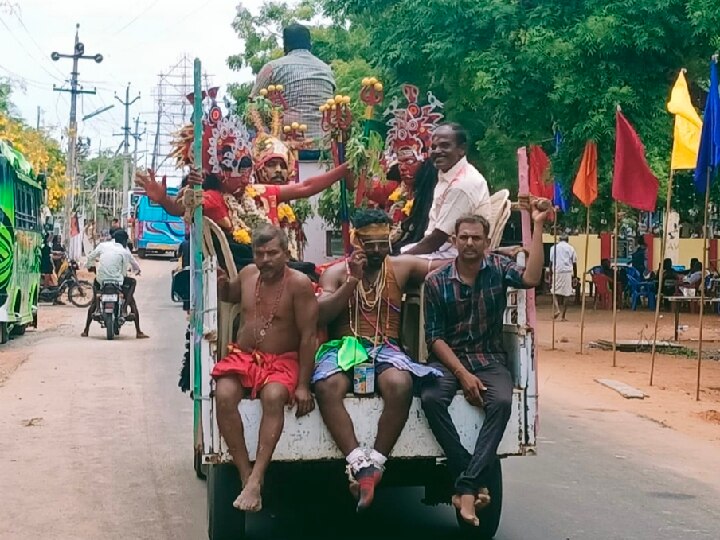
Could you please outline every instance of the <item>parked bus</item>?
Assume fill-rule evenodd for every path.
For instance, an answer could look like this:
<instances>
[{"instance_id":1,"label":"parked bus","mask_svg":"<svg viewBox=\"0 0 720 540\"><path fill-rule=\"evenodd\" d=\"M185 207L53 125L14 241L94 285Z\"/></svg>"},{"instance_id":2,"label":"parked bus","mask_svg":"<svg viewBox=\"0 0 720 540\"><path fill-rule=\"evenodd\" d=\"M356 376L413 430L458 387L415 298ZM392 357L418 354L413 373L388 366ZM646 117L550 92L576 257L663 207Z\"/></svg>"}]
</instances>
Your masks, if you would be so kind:
<instances>
[{"instance_id":1,"label":"parked bus","mask_svg":"<svg viewBox=\"0 0 720 540\"><path fill-rule=\"evenodd\" d=\"M169 253L176 257L178 256L179 248L184 239L185 231L185 224L182 217L173 216L167 213L162 207L151 201L145 194L138 196L134 217L134 237L138 254L142 258L151 253ZM177 195L177 188L168 188L168 195L173 196Z\"/></svg>"},{"instance_id":2,"label":"parked bus","mask_svg":"<svg viewBox=\"0 0 720 540\"><path fill-rule=\"evenodd\" d=\"M0 343L6 343L11 335L23 335L27 326L37 326L37 306L40 283L40 264L42 240L42 232L40 218L44 187L44 178L36 176L27 160L7 143L0 139Z\"/></svg>"}]
</instances>

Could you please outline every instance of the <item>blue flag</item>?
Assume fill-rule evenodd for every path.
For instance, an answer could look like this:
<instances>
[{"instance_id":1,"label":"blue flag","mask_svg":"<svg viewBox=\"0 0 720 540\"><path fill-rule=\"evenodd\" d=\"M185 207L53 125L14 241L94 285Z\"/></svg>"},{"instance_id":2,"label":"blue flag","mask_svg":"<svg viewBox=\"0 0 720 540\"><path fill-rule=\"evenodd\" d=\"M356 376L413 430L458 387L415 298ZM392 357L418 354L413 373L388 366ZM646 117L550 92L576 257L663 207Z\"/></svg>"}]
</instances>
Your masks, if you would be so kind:
<instances>
[{"instance_id":1,"label":"blue flag","mask_svg":"<svg viewBox=\"0 0 720 540\"><path fill-rule=\"evenodd\" d=\"M695 186L698 193L705 194L708 170L710 171L710 181L715 176L720 165L720 93L718 79L717 59L711 60L710 71L710 87L704 110L702 131L694 177Z\"/></svg>"},{"instance_id":2,"label":"blue flag","mask_svg":"<svg viewBox=\"0 0 720 540\"><path fill-rule=\"evenodd\" d=\"M568 212L570 208L570 201L563 189L561 179L556 175L554 178L554 188L553 205L564 213ZM554 155L557 156L561 147L563 138L561 132L557 129L554 130L554 141L555 151Z\"/></svg>"},{"instance_id":3,"label":"blue flag","mask_svg":"<svg viewBox=\"0 0 720 540\"><path fill-rule=\"evenodd\" d=\"M570 207L570 202L564 191L559 177L556 176L554 183L554 193L553 202L554 206L558 208L561 212L565 213L569 211Z\"/></svg>"}]
</instances>

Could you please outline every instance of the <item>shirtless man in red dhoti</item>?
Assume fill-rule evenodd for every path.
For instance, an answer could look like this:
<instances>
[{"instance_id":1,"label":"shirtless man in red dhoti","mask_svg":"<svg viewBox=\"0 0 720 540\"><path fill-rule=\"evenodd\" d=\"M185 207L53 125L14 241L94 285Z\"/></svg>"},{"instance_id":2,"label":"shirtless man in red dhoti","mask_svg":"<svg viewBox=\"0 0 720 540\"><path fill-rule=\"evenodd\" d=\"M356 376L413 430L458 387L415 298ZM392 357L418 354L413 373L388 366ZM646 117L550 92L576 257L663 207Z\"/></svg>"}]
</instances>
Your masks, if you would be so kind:
<instances>
[{"instance_id":1,"label":"shirtless man in red dhoti","mask_svg":"<svg viewBox=\"0 0 720 540\"><path fill-rule=\"evenodd\" d=\"M278 227L267 225L253 233L253 252L255 264L243 268L235 279L230 282L224 274L217 280L220 300L241 304L242 323L235 345L231 346L229 354L215 365L212 375L216 382L215 394L218 425L240 474L243 488L233 505L239 510L255 512L262 509L261 491L265 474L284 426L284 407L289 404L296 404L298 417L308 414L315 406L310 390L310 379L313 371L318 317L318 305L311 282L305 275L286 266L289 259L287 235ZM245 441L243 426L238 406L242 398L261 399L263 412L255 464L251 465Z\"/></svg>"}]
</instances>

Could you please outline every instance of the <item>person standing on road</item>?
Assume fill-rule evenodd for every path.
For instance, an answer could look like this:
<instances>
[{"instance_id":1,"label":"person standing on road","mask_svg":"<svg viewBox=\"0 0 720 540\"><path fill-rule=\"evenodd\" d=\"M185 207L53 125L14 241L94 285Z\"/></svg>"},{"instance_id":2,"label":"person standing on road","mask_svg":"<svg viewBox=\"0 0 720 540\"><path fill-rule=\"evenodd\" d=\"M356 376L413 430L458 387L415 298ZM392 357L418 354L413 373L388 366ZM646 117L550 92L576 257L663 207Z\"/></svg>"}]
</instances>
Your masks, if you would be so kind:
<instances>
[{"instance_id":1,"label":"person standing on road","mask_svg":"<svg viewBox=\"0 0 720 540\"><path fill-rule=\"evenodd\" d=\"M351 478L351 490L358 500L357 509L361 511L371 506L375 488L380 482L386 461L405 426L412 401L413 377L440 376L440 372L413 361L399 345L402 298L407 284L412 280L421 283L432 266L426 260L410 256L389 257L392 219L381 209L356 211L353 217L355 250L348 261L333 265L322 274L319 284L323 292L319 299L321 324L328 325L330 341L320 347L312 380L322 417L338 447L346 457L348 473ZM378 425L377 435L372 450L360 447L352 421L342 401L352 387L353 369L355 364L374 362L376 386L383 399L384 407Z\"/></svg>"},{"instance_id":2,"label":"person standing on road","mask_svg":"<svg viewBox=\"0 0 720 540\"><path fill-rule=\"evenodd\" d=\"M554 317L555 318L562 314L561 321L566 321L566 313L569 300L574 295L574 283L577 278L577 257L575 249L568 242L569 238L567 234L562 234L558 243L550 249L551 294L553 295ZM558 302L559 297L562 308L561 312Z\"/></svg>"},{"instance_id":3,"label":"person standing on road","mask_svg":"<svg viewBox=\"0 0 720 540\"><path fill-rule=\"evenodd\" d=\"M231 346L229 354L213 367L218 426L240 475L243 488L233 505L241 511L257 512L262 509L262 490L265 474L284 426L284 409L287 404L297 404L296 416L301 417L311 412L315 405L310 389L317 340L318 304L311 281L302 273L288 268L289 254L287 235L278 227L268 225L252 232L254 264L243 268L231 283L222 271L218 279L218 295L221 300L240 304L242 325L238 333L236 344ZM254 399L258 397L262 404L262 415L255 465L251 466L238 406L242 399Z\"/></svg>"},{"instance_id":4,"label":"person standing on road","mask_svg":"<svg viewBox=\"0 0 720 540\"><path fill-rule=\"evenodd\" d=\"M482 175L466 158L468 139L467 132L458 123L441 124L432 134L430 156L438 172L438 179L434 190L428 225L422 240L416 244L409 244L402 249L403 253L421 256L425 258L454 259L457 252L450 240L453 233L453 229L458 218L464 215L481 215L489 220L491 216L491 203L487 182Z\"/></svg>"},{"instance_id":5,"label":"person standing on road","mask_svg":"<svg viewBox=\"0 0 720 540\"><path fill-rule=\"evenodd\" d=\"M493 494L488 492L488 474L497 459L497 451L511 413L513 381L506 364L506 355L503 345L503 315L506 307L508 287L531 288L540 284L544 260L542 229L550 211L540 211L535 200L531 204L534 229L526 268L519 267L511 258L493 253L486 253L489 243L490 224L483 216L465 216L457 220L453 240L459 254L453 263L429 275L425 281L425 337L430 355L429 365L443 372L442 379L424 379L421 391L421 402L430 426L447 459L449 469L455 481L453 504L465 522L479 526L476 509L488 505ZM485 409L485 418L472 455L463 447L448 409L459 388L471 405Z\"/></svg>"}]
</instances>

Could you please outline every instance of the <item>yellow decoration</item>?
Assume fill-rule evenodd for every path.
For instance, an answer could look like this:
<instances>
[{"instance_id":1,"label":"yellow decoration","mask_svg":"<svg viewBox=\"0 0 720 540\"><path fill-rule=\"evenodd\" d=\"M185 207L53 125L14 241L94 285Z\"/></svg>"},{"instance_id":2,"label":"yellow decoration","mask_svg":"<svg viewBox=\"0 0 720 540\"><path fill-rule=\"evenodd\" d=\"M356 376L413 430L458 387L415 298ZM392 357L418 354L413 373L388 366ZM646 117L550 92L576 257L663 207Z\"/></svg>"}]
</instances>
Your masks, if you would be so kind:
<instances>
[{"instance_id":1,"label":"yellow decoration","mask_svg":"<svg viewBox=\"0 0 720 540\"><path fill-rule=\"evenodd\" d=\"M363 87L364 86L369 86L370 84L370 78L368 77L364 77L366 78L363 78L361 83Z\"/></svg>"},{"instance_id":2,"label":"yellow decoration","mask_svg":"<svg viewBox=\"0 0 720 540\"><path fill-rule=\"evenodd\" d=\"M351 100L350 96L344 96L343 99L342 103L348 105L346 104L350 104Z\"/></svg>"},{"instance_id":3,"label":"yellow decoration","mask_svg":"<svg viewBox=\"0 0 720 540\"><path fill-rule=\"evenodd\" d=\"M291 123L291 127L293 130L297 130L299 127L299 123L297 122L293 122Z\"/></svg>"},{"instance_id":4,"label":"yellow decoration","mask_svg":"<svg viewBox=\"0 0 720 540\"><path fill-rule=\"evenodd\" d=\"M245 189L245 194L250 197L252 198L256 198L258 196L258 192L256 190L253 186L248 185Z\"/></svg>"},{"instance_id":5,"label":"yellow decoration","mask_svg":"<svg viewBox=\"0 0 720 540\"><path fill-rule=\"evenodd\" d=\"M285 203L280 203L277 208L279 221L282 222L286 220L289 223L293 223L297 220L293 210L291 206Z\"/></svg>"},{"instance_id":6,"label":"yellow decoration","mask_svg":"<svg viewBox=\"0 0 720 540\"><path fill-rule=\"evenodd\" d=\"M291 131L291 127L289 126L284 126L283 130L285 134L286 133L289 133Z\"/></svg>"},{"instance_id":7,"label":"yellow decoration","mask_svg":"<svg viewBox=\"0 0 720 540\"><path fill-rule=\"evenodd\" d=\"M282 92L284 90L284 86L280 84L277 84L275 87L277 91Z\"/></svg>"},{"instance_id":8,"label":"yellow decoration","mask_svg":"<svg viewBox=\"0 0 720 540\"><path fill-rule=\"evenodd\" d=\"M247 230L243 229L235 229L233 232L233 239L237 242L243 244L251 244L251 239L250 235Z\"/></svg>"},{"instance_id":9,"label":"yellow decoration","mask_svg":"<svg viewBox=\"0 0 720 540\"><path fill-rule=\"evenodd\" d=\"M398 187L391 193L389 197L388 196L389 201L396 202L399 200L402 194L402 188Z\"/></svg>"},{"instance_id":10,"label":"yellow decoration","mask_svg":"<svg viewBox=\"0 0 720 540\"><path fill-rule=\"evenodd\" d=\"M379 82L374 84L374 89L379 92L383 90L383 86L381 82L380 84Z\"/></svg>"},{"instance_id":11,"label":"yellow decoration","mask_svg":"<svg viewBox=\"0 0 720 540\"><path fill-rule=\"evenodd\" d=\"M259 91L259 94L264 97L267 96L268 92L268 90L264 88Z\"/></svg>"},{"instance_id":12,"label":"yellow decoration","mask_svg":"<svg viewBox=\"0 0 720 540\"><path fill-rule=\"evenodd\" d=\"M306 132L307 130L308 129L306 124L300 124L299 129L302 132Z\"/></svg>"},{"instance_id":13,"label":"yellow decoration","mask_svg":"<svg viewBox=\"0 0 720 540\"><path fill-rule=\"evenodd\" d=\"M276 86L274 85L269 85L267 89L268 89L269 92L274 92L276 90Z\"/></svg>"},{"instance_id":14,"label":"yellow decoration","mask_svg":"<svg viewBox=\"0 0 720 540\"><path fill-rule=\"evenodd\" d=\"M402 210L403 213L407 216L409 216L412 210L413 204L413 200L408 200L405 204Z\"/></svg>"}]
</instances>

